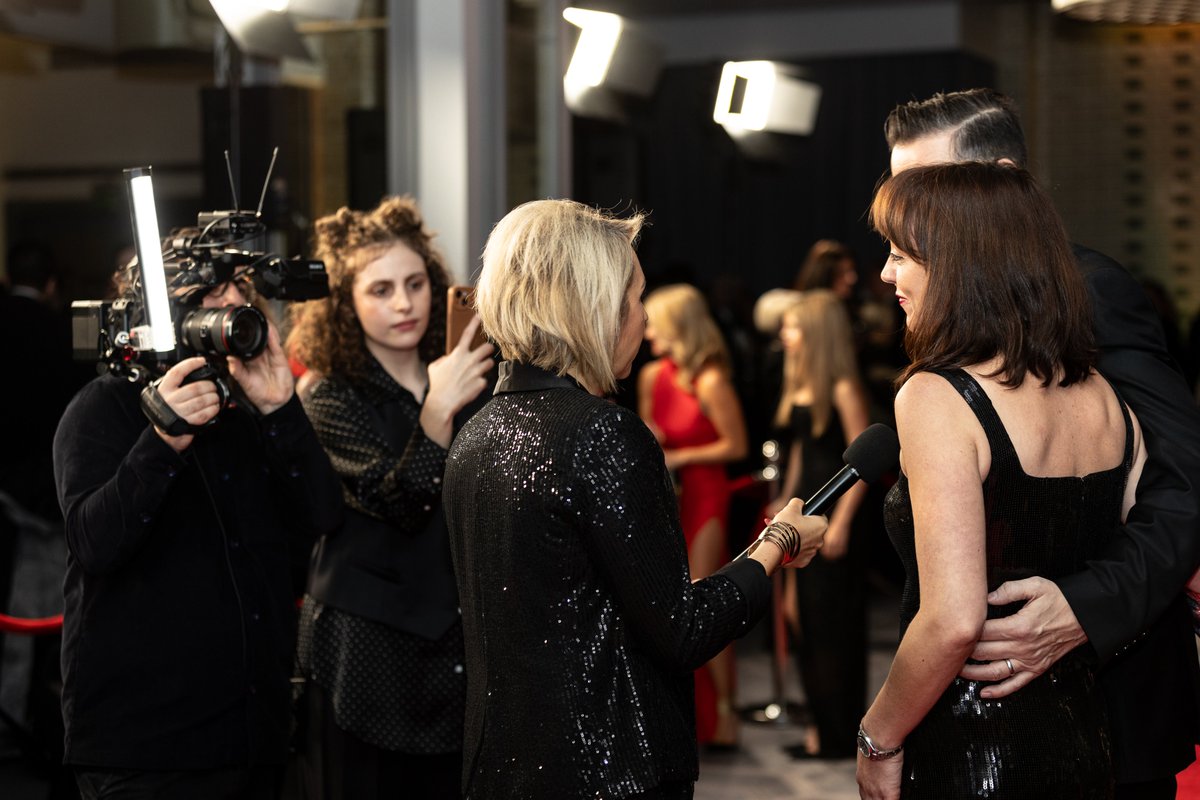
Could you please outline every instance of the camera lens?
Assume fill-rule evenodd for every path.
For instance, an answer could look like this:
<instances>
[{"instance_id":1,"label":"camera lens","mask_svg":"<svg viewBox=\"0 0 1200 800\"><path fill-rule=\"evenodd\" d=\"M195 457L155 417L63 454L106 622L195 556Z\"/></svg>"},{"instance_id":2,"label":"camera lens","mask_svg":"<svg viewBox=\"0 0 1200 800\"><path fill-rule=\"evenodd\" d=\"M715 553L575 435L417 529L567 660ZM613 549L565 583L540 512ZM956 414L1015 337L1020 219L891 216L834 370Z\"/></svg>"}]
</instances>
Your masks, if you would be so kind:
<instances>
[{"instance_id":1,"label":"camera lens","mask_svg":"<svg viewBox=\"0 0 1200 800\"><path fill-rule=\"evenodd\" d=\"M197 309L185 315L180 325L180 339L190 348L199 353L223 356L232 355L245 359L256 357L265 347L268 335L268 323L262 312L251 306Z\"/></svg>"}]
</instances>

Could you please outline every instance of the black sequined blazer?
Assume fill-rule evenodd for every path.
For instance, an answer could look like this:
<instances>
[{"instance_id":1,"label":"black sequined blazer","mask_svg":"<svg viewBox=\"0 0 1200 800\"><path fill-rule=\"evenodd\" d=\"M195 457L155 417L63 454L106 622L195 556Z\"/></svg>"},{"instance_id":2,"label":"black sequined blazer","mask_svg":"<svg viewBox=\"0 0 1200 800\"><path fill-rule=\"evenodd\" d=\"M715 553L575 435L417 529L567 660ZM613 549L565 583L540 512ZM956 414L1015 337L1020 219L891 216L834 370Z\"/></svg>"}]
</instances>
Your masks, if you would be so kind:
<instances>
[{"instance_id":1,"label":"black sequined blazer","mask_svg":"<svg viewBox=\"0 0 1200 800\"><path fill-rule=\"evenodd\" d=\"M467 798L620 798L669 782L696 780L697 768L691 673L763 615L771 586L760 563L743 560L692 584L675 499L659 445L635 413L587 393L574 382L526 365L504 363L494 399L459 432L448 457L443 498L462 605L469 691L464 738L464 790Z\"/></svg>"}]
</instances>

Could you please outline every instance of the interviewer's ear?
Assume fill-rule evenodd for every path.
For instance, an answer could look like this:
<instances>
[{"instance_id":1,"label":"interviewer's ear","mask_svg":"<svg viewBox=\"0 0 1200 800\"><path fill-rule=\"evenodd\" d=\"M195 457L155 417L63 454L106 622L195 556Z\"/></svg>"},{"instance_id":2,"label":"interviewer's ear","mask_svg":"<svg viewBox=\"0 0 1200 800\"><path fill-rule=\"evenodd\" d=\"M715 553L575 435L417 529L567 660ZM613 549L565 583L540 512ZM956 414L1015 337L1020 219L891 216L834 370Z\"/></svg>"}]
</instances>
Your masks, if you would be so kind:
<instances>
[{"instance_id":1,"label":"interviewer's ear","mask_svg":"<svg viewBox=\"0 0 1200 800\"><path fill-rule=\"evenodd\" d=\"M1017 164L1011 159L1007 157L1003 157L996 160L996 164L1007 167L1017 167Z\"/></svg>"}]
</instances>

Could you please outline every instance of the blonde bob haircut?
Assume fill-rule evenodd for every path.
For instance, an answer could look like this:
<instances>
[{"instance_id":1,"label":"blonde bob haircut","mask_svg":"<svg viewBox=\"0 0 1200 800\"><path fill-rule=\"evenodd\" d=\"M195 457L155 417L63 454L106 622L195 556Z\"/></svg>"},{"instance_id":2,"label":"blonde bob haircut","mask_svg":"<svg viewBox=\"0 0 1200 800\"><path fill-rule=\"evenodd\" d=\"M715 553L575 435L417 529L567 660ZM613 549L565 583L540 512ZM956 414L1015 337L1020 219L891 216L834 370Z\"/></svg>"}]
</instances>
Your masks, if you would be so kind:
<instances>
[{"instance_id":1,"label":"blonde bob haircut","mask_svg":"<svg viewBox=\"0 0 1200 800\"><path fill-rule=\"evenodd\" d=\"M705 366L714 366L729 376L729 354L719 328L711 315L705 298L697 288L688 284L672 284L655 290L646 297L644 304L649 323L668 340L669 356L679 369L684 379L690 383Z\"/></svg>"},{"instance_id":2,"label":"blonde bob haircut","mask_svg":"<svg viewBox=\"0 0 1200 800\"><path fill-rule=\"evenodd\" d=\"M634 274L633 246L645 219L641 213L622 219L571 200L538 200L516 207L495 225L485 246L481 271L476 288L476 307L486 334L497 345L503 357L577 379L590 389L611 394L617 387L612 363L615 347L627 312L626 295Z\"/></svg>"}]
</instances>

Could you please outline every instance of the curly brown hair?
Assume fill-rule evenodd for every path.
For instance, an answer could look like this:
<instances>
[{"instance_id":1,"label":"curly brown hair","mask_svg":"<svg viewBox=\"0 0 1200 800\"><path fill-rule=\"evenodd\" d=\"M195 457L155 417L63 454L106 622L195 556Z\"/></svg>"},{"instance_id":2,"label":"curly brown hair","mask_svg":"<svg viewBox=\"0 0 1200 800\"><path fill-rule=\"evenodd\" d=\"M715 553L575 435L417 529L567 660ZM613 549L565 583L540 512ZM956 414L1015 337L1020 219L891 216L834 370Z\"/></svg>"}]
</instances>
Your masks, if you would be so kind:
<instances>
[{"instance_id":1,"label":"curly brown hair","mask_svg":"<svg viewBox=\"0 0 1200 800\"><path fill-rule=\"evenodd\" d=\"M427 363L443 355L445 344L446 291L451 284L441 253L433 246L434 233L425 227L415 200L409 196L385 197L375 209L366 212L343 208L315 221L314 256L324 261L329 279L330 297L295 305L291 309L292 327L287 339L287 348L290 355L309 369L324 375L337 374L352 380L361 379L366 373L369 357L362 328L355 311L352 291L355 278L362 269L390 247L401 242L423 258L430 282L431 306L428 326L419 344L419 356Z\"/></svg>"}]
</instances>

